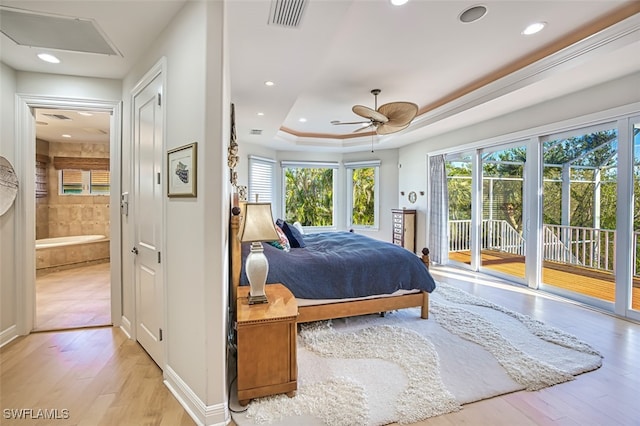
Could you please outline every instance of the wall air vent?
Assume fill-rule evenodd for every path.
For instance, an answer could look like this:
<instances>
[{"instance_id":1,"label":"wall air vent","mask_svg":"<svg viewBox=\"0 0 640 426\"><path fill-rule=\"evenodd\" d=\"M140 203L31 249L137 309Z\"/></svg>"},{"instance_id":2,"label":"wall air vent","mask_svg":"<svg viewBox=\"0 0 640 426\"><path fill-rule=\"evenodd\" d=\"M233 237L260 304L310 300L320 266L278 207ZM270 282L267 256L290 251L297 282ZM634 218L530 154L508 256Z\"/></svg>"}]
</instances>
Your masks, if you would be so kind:
<instances>
[{"instance_id":1,"label":"wall air vent","mask_svg":"<svg viewBox=\"0 0 640 426\"><path fill-rule=\"evenodd\" d=\"M297 28L299 25L308 0L271 0L270 14L268 24L281 26L289 28Z\"/></svg>"},{"instance_id":2,"label":"wall air vent","mask_svg":"<svg viewBox=\"0 0 640 426\"><path fill-rule=\"evenodd\" d=\"M260 129L251 129L250 132L251 135L260 135L262 134L262 130Z\"/></svg>"}]
</instances>

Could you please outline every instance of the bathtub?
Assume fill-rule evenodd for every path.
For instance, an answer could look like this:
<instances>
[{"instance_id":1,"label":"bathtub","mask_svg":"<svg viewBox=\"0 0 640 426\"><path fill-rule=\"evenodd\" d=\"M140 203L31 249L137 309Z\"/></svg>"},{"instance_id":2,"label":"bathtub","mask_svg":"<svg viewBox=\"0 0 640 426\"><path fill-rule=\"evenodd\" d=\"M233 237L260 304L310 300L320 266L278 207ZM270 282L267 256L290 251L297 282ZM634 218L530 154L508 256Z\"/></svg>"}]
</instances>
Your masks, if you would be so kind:
<instances>
[{"instance_id":1,"label":"bathtub","mask_svg":"<svg viewBox=\"0 0 640 426\"><path fill-rule=\"evenodd\" d=\"M102 235L81 235L79 236L72 236L58 237L48 238L36 240L35 246L36 250L43 248L56 247L78 244L94 241L97 241L106 239L106 236Z\"/></svg>"},{"instance_id":2,"label":"bathtub","mask_svg":"<svg viewBox=\"0 0 640 426\"><path fill-rule=\"evenodd\" d=\"M110 242L109 238L103 235L81 235L79 236L72 236L48 238L36 240L36 270L42 270L52 268L58 269L95 263L100 263L109 261L109 246Z\"/></svg>"}]
</instances>

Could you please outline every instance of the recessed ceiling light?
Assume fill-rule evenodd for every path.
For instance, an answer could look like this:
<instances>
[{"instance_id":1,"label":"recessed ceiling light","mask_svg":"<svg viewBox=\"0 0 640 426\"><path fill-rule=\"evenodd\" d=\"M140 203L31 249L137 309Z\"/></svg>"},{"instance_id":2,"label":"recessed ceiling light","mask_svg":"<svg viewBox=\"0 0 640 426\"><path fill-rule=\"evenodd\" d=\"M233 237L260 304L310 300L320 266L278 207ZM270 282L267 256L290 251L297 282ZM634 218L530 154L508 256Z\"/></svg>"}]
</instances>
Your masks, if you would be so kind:
<instances>
[{"instance_id":1,"label":"recessed ceiling light","mask_svg":"<svg viewBox=\"0 0 640 426\"><path fill-rule=\"evenodd\" d=\"M407 0L390 0L391 4L395 6L401 6L407 3L409 1Z\"/></svg>"},{"instance_id":2,"label":"recessed ceiling light","mask_svg":"<svg viewBox=\"0 0 640 426\"><path fill-rule=\"evenodd\" d=\"M258 112L257 115L260 116L264 116L264 113L262 112Z\"/></svg>"},{"instance_id":3,"label":"recessed ceiling light","mask_svg":"<svg viewBox=\"0 0 640 426\"><path fill-rule=\"evenodd\" d=\"M41 53L37 55L40 59L46 62L53 63L55 64L60 63L60 60L56 57L53 55L45 53Z\"/></svg>"},{"instance_id":4,"label":"recessed ceiling light","mask_svg":"<svg viewBox=\"0 0 640 426\"><path fill-rule=\"evenodd\" d=\"M543 29L546 25L546 22L538 22L531 24L524 29L521 34L526 35L531 35L537 33Z\"/></svg>"},{"instance_id":5,"label":"recessed ceiling light","mask_svg":"<svg viewBox=\"0 0 640 426\"><path fill-rule=\"evenodd\" d=\"M463 11L459 16L459 20L464 23L469 23L474 22L485 16L487 12L487 7L480 5L476 6L473 6Z\"/></svg>"},{"instance_id":6,"label":"recessed ceiling light","mask_svg":"<svg viewBox=\"0 0 640 426\"><path fill-rule=\"evenodd\" d=\"M67 134L62 134L61 136L64 138L71 138L71 135Z\"/></svg>"},{"instance_id":7,"label":"recessed ceiling light","mask_svg":"<svg viewBox=\"0 0 640 426\"><path fill-rule=\"evenodd\" d=\"M300 119L299 117L299 122L307 122L307 119L303 117L301 117Z\"/></svg>"},{"instance_id":8,"label":"recessed ceiling light","mask_svg":"<svg viewBox=\"0 0 640 426\"><path fill-rule=\"evenodd\" d=\"M265 84L267 86L273 86L276 84L272 81L265 81L264 85Z\"/></svg>"}]
</instances>

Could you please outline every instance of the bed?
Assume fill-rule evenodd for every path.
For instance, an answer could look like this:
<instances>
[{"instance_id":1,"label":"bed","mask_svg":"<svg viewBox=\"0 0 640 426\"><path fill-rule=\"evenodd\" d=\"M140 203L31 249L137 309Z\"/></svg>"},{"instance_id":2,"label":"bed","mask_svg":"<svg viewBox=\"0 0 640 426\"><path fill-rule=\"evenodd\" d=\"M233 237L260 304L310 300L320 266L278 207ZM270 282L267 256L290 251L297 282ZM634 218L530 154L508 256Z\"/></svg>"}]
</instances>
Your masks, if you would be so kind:
<instances>
[{"instance_id":1,"label":"bed","mask_svg":"<svg viewBox=\"0 0 640 426\"><path fill-rule=\"evenodd\" d=\"M435 289L435 282L427 269L428 257L421 258L401 247L354 233L344 232L304 234L305 248L292 248L288 253L264 242L264 250L270 265L266 284L280 282L289 288L298 301L299 323L383 312L412 307L421 307L421 318L428 318L429 293ZM243 269L243 253L249 250L243 247L237 238L240 219L239 215L232 215L231 220L231 284L232 300L236 300L238 286L248 284ZM334 271L332 275L325 274L329 270Z\"/></svg>"}]
</instances>

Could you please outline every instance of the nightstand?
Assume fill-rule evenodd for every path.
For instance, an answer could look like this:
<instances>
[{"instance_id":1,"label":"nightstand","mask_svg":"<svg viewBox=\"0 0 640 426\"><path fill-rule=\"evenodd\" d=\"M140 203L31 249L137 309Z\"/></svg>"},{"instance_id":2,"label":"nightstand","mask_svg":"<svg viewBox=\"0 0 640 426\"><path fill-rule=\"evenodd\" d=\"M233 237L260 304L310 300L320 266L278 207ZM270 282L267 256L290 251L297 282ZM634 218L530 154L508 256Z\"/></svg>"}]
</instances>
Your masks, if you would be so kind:
<instances>
[{"instance_id":1,"label":"nightstand","mask_svg":"<svg viewBox=\"0 0 640 426\"><path fill-rule=\"evenodd\" d=\"M251 399L285 392L290 397L294 395L297 388L297 367L296 348L298 307L295 298L289 290L281 284L268 284L265 290L269 303L248 305L249 286L238 286L237 311L237 384L238 400L241 405L247 405Z\"/></svg>"}]
</instances>

